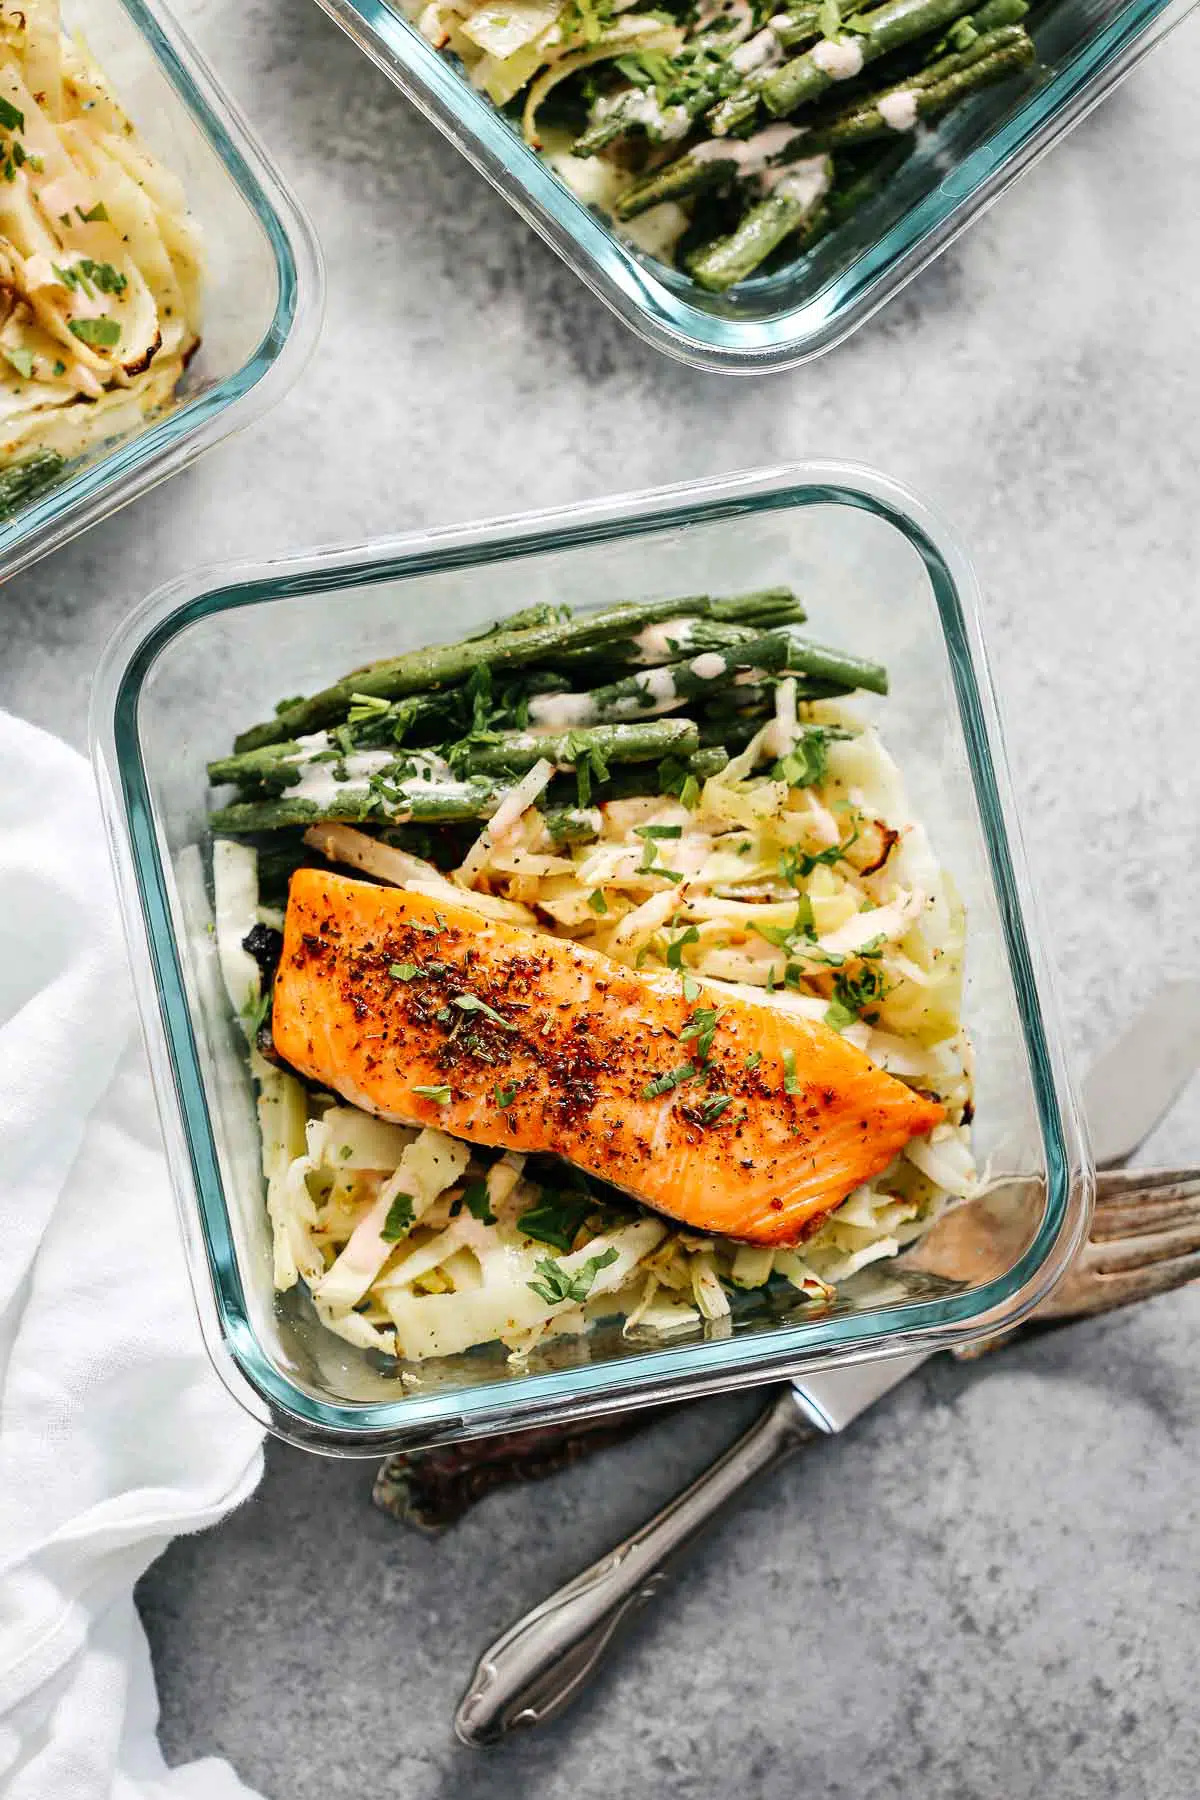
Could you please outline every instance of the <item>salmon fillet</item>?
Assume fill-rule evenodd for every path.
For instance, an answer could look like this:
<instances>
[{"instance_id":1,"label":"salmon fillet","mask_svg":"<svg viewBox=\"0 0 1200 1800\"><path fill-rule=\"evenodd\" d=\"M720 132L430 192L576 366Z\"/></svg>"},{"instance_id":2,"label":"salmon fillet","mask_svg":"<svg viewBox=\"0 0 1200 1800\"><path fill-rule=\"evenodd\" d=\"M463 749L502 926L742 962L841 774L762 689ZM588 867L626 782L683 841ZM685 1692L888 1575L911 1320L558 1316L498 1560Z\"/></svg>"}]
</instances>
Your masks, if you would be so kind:
<instances>
[{"instance_id":1,"label":"salmon fillet","mask_svg":"<svg viewBox=\"0 0 1200 1800\"><path fill-rule=\"evenodd\" d=\"M361 1108L402 1124L433 1125L474 1143L526 1152L549 1151L690 1227L764 1245L793 1245L861 1183L882 1171L909 1140L938 1124L944 1110L888 1075L830 1028L707 988L689 1003L676 974L639 974L584 946L494 920L441 900L306 868L292 877L273 1007L274 1047L289 1064Z\"/></svg>"}]
</instances>

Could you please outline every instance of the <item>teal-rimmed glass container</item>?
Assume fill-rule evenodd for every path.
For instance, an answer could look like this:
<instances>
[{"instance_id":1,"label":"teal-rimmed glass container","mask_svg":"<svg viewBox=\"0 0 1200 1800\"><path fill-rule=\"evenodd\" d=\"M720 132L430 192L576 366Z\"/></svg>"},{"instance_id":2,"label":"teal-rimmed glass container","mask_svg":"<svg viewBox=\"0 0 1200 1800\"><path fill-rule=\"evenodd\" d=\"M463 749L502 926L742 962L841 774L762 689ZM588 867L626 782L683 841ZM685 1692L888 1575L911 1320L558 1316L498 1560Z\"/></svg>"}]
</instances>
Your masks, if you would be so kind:
<instances>
[{"instance_id":1,"label":"teal-rimmed glass container","mask_svg":"<svg viewBox=\"0 0 1200 1800\"><path fill-rule=\"evenodd\" d=\"M1013 814L970 565L951 535L905 490L871 471L839 464L807 464L288 559L202 571L159 591L124 623L106 650L93 689L92 741L173 1179L202 1325L217 1369L261 1422L295 1442L329 1451L371 1453L638 1406L877 1355L957 1344L1022 1318L1062 1271L1086 1231L1093 1176L1062 1054ZM581 606L658 594L732 591L784 582L800 590L816 632L888 662L893 690L876 715L936 849L964 895L970 926L964 1015L976 1045L976 1150L980 1161L1036 1202L1003 1221L1010 1252L985 1278L966 1269L935 1278L897 1261L872 1265L843 1290L835 1311L750 1318L726 1337L697 1335L648 1347L603 1324L585 1338L556 1341L516 1366L497 1347L432 1363L389 1365L325 1332L302 1292L276 1299L245 1040L224 999L209 922L204 764L285 693L311 690L347 667L477 629L516 606L551 600Z\"/></svg>"},{"instance_id":2,"label":"teal-rimmed glass container","mask_svg":"<svg viewBox=\"0 0 1200 1800\"><path fill-rule=\"evenodd\" d=\"M297 377L318 339L323 307L324 279L319 247L307 219L240 113L160 0L63 0L64 24L81 33L141 133L165 165L184 182L189 208L203 234L208 272L202 297L201 342L181 385L175 405L130 435L92 449L32 503L0 522L0 581L10 576L185 466L274 403Z\"/></svg>"},{"instance_id":3,"label":"teal-rimmed glass container","mask_svg":"<svg viewBox=\"0 0 1200 1800\"><path fill-rule=\"evenodd\" d=\"M935 129L922 130L917 149L883 194L792 266L745 283L729 295L706 294L687 276L635 249L573 195L500 113L404 17L401 0L317 0L429 119L442 130L608 306L649 344L695 366L749 373L797 365L841 342L920 270L1116 85L1197 2L1185 0L1039 0L1029 23L1040 57L1033 74L989 90L954 111Z\"/></svg>"}]
</instances>

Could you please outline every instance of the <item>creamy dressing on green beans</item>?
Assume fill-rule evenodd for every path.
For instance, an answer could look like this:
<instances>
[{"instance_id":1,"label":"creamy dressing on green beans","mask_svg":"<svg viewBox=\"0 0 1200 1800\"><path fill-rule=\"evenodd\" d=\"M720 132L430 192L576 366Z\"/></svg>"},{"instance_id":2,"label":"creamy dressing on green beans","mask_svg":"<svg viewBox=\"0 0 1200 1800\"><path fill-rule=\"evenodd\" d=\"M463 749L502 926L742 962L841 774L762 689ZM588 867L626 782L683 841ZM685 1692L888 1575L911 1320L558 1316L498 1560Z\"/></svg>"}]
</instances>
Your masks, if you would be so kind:
<instances>
[{"instance_id":1,"label":"creamy dressing on green beans","mask_svg":"<svg viewBox=\"0 0 1200 1800\"><path fill-rule=\"evenodd\" d=\"M898 90L880 97L876 103L879 113L890 128L898 132L911 131L916 125L918 114L918 96L914 90Z\"/></svg>"},{"instance_id":2,"label":"creamy dressing on green beans","mask_svg":"<svg viewBox=\"0 0 1200 1800\"><path fill-rule=\"evenodd\" d=\"M812 63L835 81L846 80L859 74L864 66L864 55L861 43L855 36L821 40L810 53Z\"/></svg>"},{"instance_id":3,"label":"creamy dressing on green beans","mask_svg":"<svg viewBox=\"0 0 1200 1800\"><path fill-rule=\"evenodd\" d=\"M690 13L664 12L645 0L527 0L512 12L475 0L432 0L418 10L424 35L460 59L475 86L519 119L526 143L543 154L574 193L648 257L676 260L702 289L718 293L736 287L789 254L798 259L868 204L896 175L909 152L918 118L928 126L987 86L1010 80L1036 63L1034 44L1023 24L1031 0L846 0L831 8L814 0L790 0L778 12L740 0L701 0ZM826 158L802 174L779 165L801 131L812 157ZM911 69L902 88L872 78L873 64L886 71L899 52Z\"/></svg>"}]
</instances>

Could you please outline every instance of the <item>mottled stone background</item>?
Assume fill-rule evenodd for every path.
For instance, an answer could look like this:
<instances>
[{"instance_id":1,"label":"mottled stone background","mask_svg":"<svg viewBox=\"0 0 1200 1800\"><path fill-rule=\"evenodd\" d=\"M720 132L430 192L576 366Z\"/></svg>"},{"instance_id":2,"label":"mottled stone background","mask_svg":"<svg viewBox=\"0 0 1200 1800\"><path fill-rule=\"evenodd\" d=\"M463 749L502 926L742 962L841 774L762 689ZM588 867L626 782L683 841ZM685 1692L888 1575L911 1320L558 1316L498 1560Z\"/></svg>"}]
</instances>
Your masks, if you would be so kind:
<instances>
[{"instance_id":1,"label":"mottled stone background","mask_svg":"<svg viewBox=\"0 0 1200 1800\"><path fill-rule=\"evenodd\" d=\"M1196 554L1198 541L1197 289L1200 285L1200 26L1186 25L1059 149L854 341L806 371L745 382L686 371L638 345L307 0L178 0L183 15L311 208L328 256L331 300L320 352L294 394L257 429L7 588L0 702L81 742L91 669L110 628L134 600L190 563L453 520L824 451L872 462L914 484L954 520L979 563L1016 780L1073 1051L1085 1059L1168 971L1200 972ZM1193 1291L968 1368L934 1364L852 1432L780 1474L711 1541L599 1690L558 1727L483 1758L454 1746L449 1716L476 1652L502 1625L664 1501L754 1410L750 1399L703 1406L551 1484L496 1497L435 1546L401 1532L368 1508L369 1469L272 1450L262 1492L222 1529L173 1547L142 1584L172 1759L221 1750L272 1800L388 1795L400 1800L598 1800L646 1794L866 1800L1193 1800L1200 1761L1194 1674L1200 1643L1200 1401L1193 1370L1200 1295ZM1175 1158L1200 1154L1200 1088L1155 1146Z\"/></svg>"}]
</instances>

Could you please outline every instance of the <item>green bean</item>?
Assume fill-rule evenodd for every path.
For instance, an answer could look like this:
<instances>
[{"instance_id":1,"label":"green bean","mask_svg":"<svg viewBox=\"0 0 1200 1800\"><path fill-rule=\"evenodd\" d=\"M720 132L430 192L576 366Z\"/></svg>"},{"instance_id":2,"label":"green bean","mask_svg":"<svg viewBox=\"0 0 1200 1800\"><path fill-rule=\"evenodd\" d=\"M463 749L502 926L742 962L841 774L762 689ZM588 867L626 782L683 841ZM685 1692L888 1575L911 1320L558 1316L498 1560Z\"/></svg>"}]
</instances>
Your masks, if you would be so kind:
<instances>
[{"instance_id":1,"label":"green bean","mask_svg":"<svg viewBox=\"0 0 1200 1800\"><path fill-rule=\"evenodd\" d=\"M732 233L692 254L687 266L694 279L708 291L723 291L748 278L785 239L809 226L818 231L825 218L825 189L815 190L807 181L792 187L785 175L767 197L749 209ZM825 178L826 188L832 176L832 165L827 164Z\"/></svg>"},{"instance_id":2,"label":"green bean","mask_svg":"<svg viewBox=\"0 0 1200 1800\"><path fill-rule=\"evenodd\" d=\"M544 758L562 767L574 766L586 758L594 758L602 764L657 761L669 753L687 755L699 746L698 728L690 720L666 718L634 723L595 724L558 733L510 733L470 748L463 764L473 773L521 772Z\"/></svg>"},{"instance_id":3,"label":"green bean","mask_svg":"<svg viewBox=\"0 0 1200 1800\"><path fill-rule=\"evenodd\" d=\"M969 0L885 0L885 4L856 16L854 32L832 40L836 48L843 49L852 73L891 51L932 32L942 30L970 9ZM760 91L767 110L775 116L786 116L830 90L837 78L826 67L832 53L822 43L771 70Z\"/></svg>"},{"instance_id":4,"label":"green bean","mask_svg":"<svg viewBox=\"0 0 1200 1800\"><path fill-rule=\"evenodd\" d=\"M693 612L719 618L737 617L726 603L702 595L630 603L522 629L499 631L494 636L423 648L358 670L316 695L280 704L275 717L243 732L234 743L238 753L312 732L345 717L357 694L392 700L420 693L430 694L463 680L481 665L493 670L523 670L552 662L564 652L597 646L631 636L648 624Z\"/></svg>"},{"instance_id":5,"label":"green bean","mask_svg":"<svg viewBox=\"0 0 1200 1800\"><path fill-rule=\"evenodd\" d=\"M358 822L414 822L446 823L490 817L509 788L484 779L455 782L411 782L395 790L401 797L391 801L375 787L347 782L326 801L287 795L268 799L236 802L212 813L210 827L217 833L236 834L306 826L323 821Z\"/></svg>"},{"instance_id":6,"label":"green bean","mask_svg":"<svg viewBox=\"0 0 1200 1800\"><path fill-rule=\"evenodd\" d=\"M910 78L901 86L873 96L865 96L857 105L828 121L819 132L814 132L814 141L829 149L843 149L887 137L895 130L911 130L917 121L935 118L965 98L1031 65L1036 55L1032 40L1021 26L1009 26L982 37L968 51L941 60L937 79ZM886 115L887 101L906 97L912 113L912 126L896 126Z\"/></svg>"}]
</instances>

